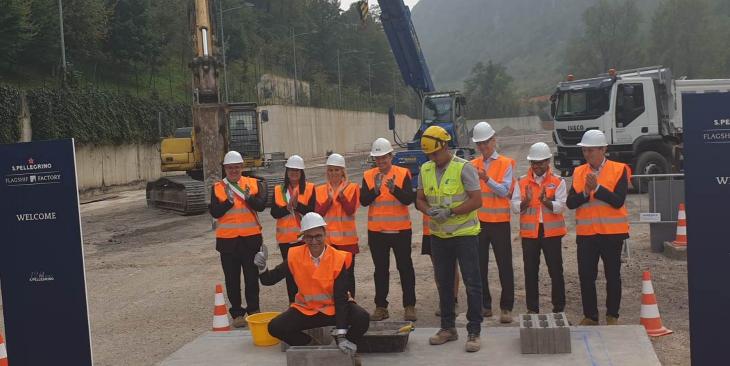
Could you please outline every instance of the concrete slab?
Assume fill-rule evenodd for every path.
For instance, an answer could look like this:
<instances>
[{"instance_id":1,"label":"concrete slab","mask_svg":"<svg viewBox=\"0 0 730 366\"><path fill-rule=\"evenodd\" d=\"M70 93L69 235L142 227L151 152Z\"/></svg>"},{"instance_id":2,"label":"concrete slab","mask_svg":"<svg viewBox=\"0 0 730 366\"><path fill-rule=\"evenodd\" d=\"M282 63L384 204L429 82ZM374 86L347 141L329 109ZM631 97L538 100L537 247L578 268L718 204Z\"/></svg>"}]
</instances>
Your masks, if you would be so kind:
<instances>
[{"instance_id":1,"label":"concrete slab","mask_svg":"<svg viewBox=\"0 0 730 366\"><path fill-rule=\"evenodd\" d=\"M363 365L411 366L416 365L440 365L453 363L456 358L460 366L483 365L487 362L496 365L530 366L538 362L542 366L607 366L611 365L634 366L660 366L652 345L643 327L638 325L571 327L571 341L572 353L543 355L539 354L520 354L520 339L518 327L496 327L484 328L482 332L482 350L476 353L465 353L464 348L466 334L463 329L459 329L460 340L439 346L430 346L427 339L438 330L434 328L420 328L411 333L409 343L405 352L393 354L361 354ZM225 333L208 332L180 349L159 364L163 366L188 366L205 365L228 366L253 365L257 366L286 365L286 355L280 351L279 346L257 347L253 345L250 332L246 330L238 330Z\"/></svg>"}]
</instances>

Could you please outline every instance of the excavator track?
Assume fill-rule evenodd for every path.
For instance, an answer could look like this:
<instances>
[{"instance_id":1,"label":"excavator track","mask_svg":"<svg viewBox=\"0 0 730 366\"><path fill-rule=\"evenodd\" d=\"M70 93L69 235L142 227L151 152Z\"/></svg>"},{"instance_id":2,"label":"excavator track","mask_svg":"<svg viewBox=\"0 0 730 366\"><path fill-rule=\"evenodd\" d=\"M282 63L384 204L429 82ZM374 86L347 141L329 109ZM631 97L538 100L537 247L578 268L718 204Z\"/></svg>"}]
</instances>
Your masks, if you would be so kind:
<instances>
[{"instance_id":1,"label":"excavator track","mask_svg":"<svg viewBox=\"0 0 730 366\"><path fill-rule=\"evenodd\" d=\"M187 175L179 175L160 178L156 181L147 183L146 192L147 206L173 211L185 215L194 215L203 213L207 211L207 203L205 200L205 186L204 182L196 180Z\"/></svg>"}]
</instances>

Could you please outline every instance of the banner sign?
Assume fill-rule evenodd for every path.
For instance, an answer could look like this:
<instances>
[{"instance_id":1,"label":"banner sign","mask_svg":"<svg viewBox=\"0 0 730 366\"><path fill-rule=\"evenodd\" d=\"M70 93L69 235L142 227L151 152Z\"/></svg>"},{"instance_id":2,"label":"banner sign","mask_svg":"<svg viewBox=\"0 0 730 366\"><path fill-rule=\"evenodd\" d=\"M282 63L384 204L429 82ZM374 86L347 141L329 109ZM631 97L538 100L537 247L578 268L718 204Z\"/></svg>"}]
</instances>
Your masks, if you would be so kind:
<instances>
[{"instance_id":1,"label":"banner sign","mask_svg":"<svg viewBox=\"0 0 730 366\"><path fill-rule=\"evenodd\" d=\"M691 360L693 365L716 365L726 359L729 343L726 331L730 326L730 317L726 316L730 303L730 243L726 229L728 212L730 205L730 92L686 93L682 94L683 108L685 187L688 245L687 249L690 321Z\"/></svg>"},{"instance_id":2,"label":"banner sign","mask_svg":"<svg viewBox=\"0 0 730 366\"><path fill-rule=\"evenodd\" d=\"M81 366L92 365L90 334L81 229L76 177L74 143L72 139L0 145L0 225L2 229L0 243L0 283L2 287L3 312L9 365L27 366L44 365L70 365Z\"/></svg>"}]
</instances>

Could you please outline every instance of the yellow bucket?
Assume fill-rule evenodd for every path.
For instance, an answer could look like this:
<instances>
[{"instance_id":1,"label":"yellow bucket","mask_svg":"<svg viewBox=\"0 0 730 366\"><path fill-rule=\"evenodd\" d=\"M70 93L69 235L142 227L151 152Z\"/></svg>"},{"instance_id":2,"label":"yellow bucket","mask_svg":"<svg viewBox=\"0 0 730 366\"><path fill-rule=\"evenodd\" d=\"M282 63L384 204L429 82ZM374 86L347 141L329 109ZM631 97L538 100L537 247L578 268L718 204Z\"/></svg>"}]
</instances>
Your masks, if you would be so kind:
<instances>
[{"instance_id":1,"label":"yellow bucket","mask_svg":"<svg viewBox=\"0 0 730 366\"><path fill-rule=\"evenodd\" d=\"M248 323L250 331L251 331L254 345L259 346L272 346L280 343L279 339L271 336L268 331L268 326L271 320L280 314L279 312L264 312L250 315L245 318Z\"/></svg>"}]
</instances>

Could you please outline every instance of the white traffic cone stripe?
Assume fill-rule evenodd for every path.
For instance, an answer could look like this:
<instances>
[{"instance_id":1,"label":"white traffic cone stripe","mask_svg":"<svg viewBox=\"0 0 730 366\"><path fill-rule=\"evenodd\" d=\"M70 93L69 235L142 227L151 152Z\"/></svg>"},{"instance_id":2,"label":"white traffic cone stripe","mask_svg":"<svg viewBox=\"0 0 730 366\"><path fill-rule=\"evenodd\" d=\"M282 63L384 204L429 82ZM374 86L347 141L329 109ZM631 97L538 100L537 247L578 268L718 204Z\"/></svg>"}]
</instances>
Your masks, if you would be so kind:
<instances>
[{"instance_id":1,"label":"white traffic cone stripe","mask_svg":"<svg viewBox=\"0 0 730 366\"><path fill-rule=\"evenodd\" d=\"M651 281L642 281L642 294L652 294L654 293L653 286Z\"/></svg>"},{"instance_id":2,"label":"white traffic cone stripe","mask_svg":"<svg viewBox=\"0 0 730 366\"><path fill-rule=\"evenodd\" d=\"M686 228L687 227L679 225L681 226L677 226L677 235L686 235Z\"/></svg>"},{"instance_id":3,"label":"white traffic cone stripe","mask_svg":"<svg viewBox=\"0 0 730 366\"><path fill-rule=\"evenodd\" d=\"M650 305L646 305L642 304L641 306L640 315L641 318L645 318L650 319L658 318L661 316L660 315L657 304Z\"/></svg>"},{"instance_id":4,"label":"white traffic cone stripe","mask_svg":"<svg viewBox=\"0 0 730 366\"><path fill-rule=\"evenodd\" d=\"M684 210L680 210L678 213L678 219L686 219L686 214Z\"/></svg>"},{"instance_id":5,"label":"white traffic cone stripe","mask_svg":"<svg viewBox=\"0 0 730 366\"><path fill-rule=\"evenodd\" d=\"M229 327L229 325L227 315L215 315L213 321L213 328L222 328Z\"/></svg>"},{"instance_id":6,"label":"white traffic cone stripe","mask_svg":"<svg viewBox=\"0 0 730 366\"><path fill-rule=\"evenodd\" d=\"M7 358L7 356L6 349L4 344L0 345L0 360L6 358Z\"/></svg>"},{"instance_id":7,"label":"white traffic cone stripe","mask_svg":"<svg viewBox=\"0 0 730 366\"><path fill-rule=\"evenodd\" d=\"M218 306L221 305L225 305L225 303L224 298L222 293L216 293L215 296L214 305Z\"/></svg>"}]
</instances>

